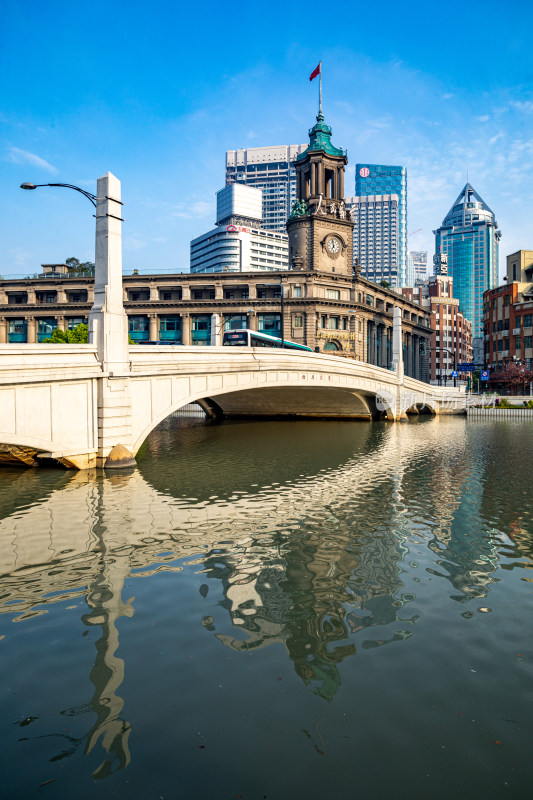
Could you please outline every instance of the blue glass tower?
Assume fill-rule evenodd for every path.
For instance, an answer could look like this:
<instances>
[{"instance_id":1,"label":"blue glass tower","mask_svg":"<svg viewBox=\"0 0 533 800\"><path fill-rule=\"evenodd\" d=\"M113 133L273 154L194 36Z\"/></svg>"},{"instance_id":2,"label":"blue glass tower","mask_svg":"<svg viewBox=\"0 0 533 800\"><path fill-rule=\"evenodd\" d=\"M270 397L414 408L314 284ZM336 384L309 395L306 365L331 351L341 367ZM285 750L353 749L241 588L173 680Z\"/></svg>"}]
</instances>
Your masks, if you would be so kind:
<instances>
[{"instance_id":1,"label":"blue glass tower","mask_svg":"<svg viewBox=\"0 0 533 800\"><path fill-rule=\"evenodd\" d=\"M399 287L407 286L407 171L405 167L400 166L365 164L356 164L355 195L361 197L369 195L389 195L394 194L398 196L398 283Z\"/></svg>"},{"instance_id":2,"label":"blue glass tower","mask_svg":"<svg viewBox=\"0 0 533 800\"><path fill-rule=\"evenodd\" d=\"M449 271L454 280L454 294L459 300L459 307L465 317L472 322L472 337L479 337L483 335L483 292L496 287L498 282L499 244L501 235L493 212L468 182L443 221L441 227L434 231L436 253L447 253Z\"/></svg>"}]
</instances>

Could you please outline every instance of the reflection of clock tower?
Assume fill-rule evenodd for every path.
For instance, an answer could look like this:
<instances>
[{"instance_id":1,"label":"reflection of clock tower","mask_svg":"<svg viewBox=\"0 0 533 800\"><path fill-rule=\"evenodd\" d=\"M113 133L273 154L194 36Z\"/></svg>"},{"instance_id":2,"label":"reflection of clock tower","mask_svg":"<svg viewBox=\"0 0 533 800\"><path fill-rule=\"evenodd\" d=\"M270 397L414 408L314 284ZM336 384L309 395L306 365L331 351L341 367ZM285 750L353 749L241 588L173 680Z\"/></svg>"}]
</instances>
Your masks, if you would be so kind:
<instances>
[{"instance_id":1,"label":"reflection of clock tower","mask_svg":"<svg viewBox=\"0 0 533 800\"><path fill-rule=\"evenodd\" d=\"M344 171L347 160L346 152L331 145L331 128L325 124L321 110L317 116L317 122L309 132L310 146L296 158L295 165L297 180L297 198L287 225L289 240L289 261L291 269L304 270L314 270L352 275L352 238L353 222L344 202Z\"/></svg>"}]
</instances>

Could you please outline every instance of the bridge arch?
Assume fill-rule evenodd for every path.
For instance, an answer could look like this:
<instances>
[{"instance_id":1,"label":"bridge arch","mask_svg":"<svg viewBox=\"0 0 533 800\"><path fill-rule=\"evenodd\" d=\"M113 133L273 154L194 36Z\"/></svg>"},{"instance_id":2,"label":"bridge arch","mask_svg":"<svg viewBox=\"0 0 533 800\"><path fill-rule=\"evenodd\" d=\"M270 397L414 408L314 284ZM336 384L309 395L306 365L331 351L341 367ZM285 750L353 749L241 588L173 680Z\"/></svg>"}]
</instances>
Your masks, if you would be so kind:
<instances>
[{"instance_id":1,"label":"bridge arch","mask_svg":"<svg viewBox=\"0 0 533 800\"><path fill-rule=\"evenodd\" d=\"M141 414L135 414L132 434L132 452L134 456L153 429L172 414L189 403L197 403L213 418L306 418L368 420L384 418L395 419L392 407L382 408L376 401L376 392L344 386L323 384L302 386L301 382L288 380L277 383L243 385L239 387L212 389L201 389L173 398L148 420Z\"/></svg>"}]
</instances>

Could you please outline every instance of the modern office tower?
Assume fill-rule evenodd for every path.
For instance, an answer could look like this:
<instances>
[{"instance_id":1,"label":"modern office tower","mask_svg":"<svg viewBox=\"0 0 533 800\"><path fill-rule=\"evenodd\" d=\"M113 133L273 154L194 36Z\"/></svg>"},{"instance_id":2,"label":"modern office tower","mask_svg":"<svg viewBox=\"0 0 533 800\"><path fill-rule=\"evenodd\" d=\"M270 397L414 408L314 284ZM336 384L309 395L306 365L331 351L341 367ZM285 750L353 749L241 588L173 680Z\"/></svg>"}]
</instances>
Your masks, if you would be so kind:
<instances>
[{"instance_id":1,"label":"modern office tower","mask_svg":"<svg viewBox=\"0 0 533 800\"><path fill-rule=\"evenodd\" d=\"M495 215L469 183L467 183L443 221L441 227L434 231L435 237L435 253L447 254L450 273L454 280L454 291L465 317L472 322L472 336L479 339L483 334L483 292L498 286L499 242L502 234L498 229Z\"/></svg>"},{"instance_id":2,"label":"modern office tower","mask_svg":"<svg viewBox=\"0 0 533 800\"><path fill-rule=\"evenodd\" d=\"M355 196L362 197L372 195L398 195L398 287L406 286L407 274L407 171L405 167L399 166L363 164L356 164Z\"/></svg>"},{"instance_id":3,"label":"modern office tower","mask_svg":"<svg viewBox=\"0 0 533 800\"><path fill-rule=\"evenodd\" d=\"M237 184L231 184L218 191L216 195L217 199L216 206L216 225L228 225L234 222L256 226L261 226L262 218L262 189Z\"/></svg>"},{"instance_id":4,"label":"modern office tower","mask_svg":"<svg viewBox=\"0 0 533 800\"><path fill-rule=\"evenodd\" d=\"M305 150L307 145L298 145L246 148L226 151L226 185L240 183L263 189L263 228L284 233L286 232L286 223L291 211L292 205L296 198L296 174L293 164L294 159Z\"/></svg>"},{"instance_id":5,"label":"modern office tower","mask_svg":"<svg viewBox=\"0 0 533 800\"><path fill-rule=\"evenodd\" d=\"M236 184L230 184L217 193L217 205L216 228L191 241L190 273L244 272L255 271L276 271L288 269L288 237L286 233L278 233L263 229L261 224L262 206L262 191L258 188Z\"/></svg>"},{"instance_id":6,"label":"modern office tower","mask_svg":"<svg viewBox=\"0 0 533 800\"><path fill-rule=\"evenodd\" d=\"M408 256L408 280L412 275L413 283L408 283L409 286L415 286L419 282L423 282L427 276L427 259L428 255L427 251L409 251Z\"/></svg>"},{"instance_id":7,"label":"modern office tower","mask_svg":"<svg viewBox=\"0 0 533 800\"><path fill-rule=\"evenodd\" d=\"M385 281L393 288L399 287L399 198L397 194L358 196L346 198L346 203L351 212L354 224L353 237L353 257L358 259L361 266L361 274L374 283Z\"/></svg>"}]
</instances>

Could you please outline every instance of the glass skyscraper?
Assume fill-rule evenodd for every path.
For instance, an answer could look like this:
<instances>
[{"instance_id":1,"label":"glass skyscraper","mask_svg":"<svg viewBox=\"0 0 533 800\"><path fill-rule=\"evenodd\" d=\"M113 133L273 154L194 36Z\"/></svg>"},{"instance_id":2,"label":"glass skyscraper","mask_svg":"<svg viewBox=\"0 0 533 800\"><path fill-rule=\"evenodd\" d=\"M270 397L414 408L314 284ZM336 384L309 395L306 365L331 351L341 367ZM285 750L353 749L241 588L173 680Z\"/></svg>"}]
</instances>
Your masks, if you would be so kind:
<instances>
[{"instance_id":1,"label":"glass skyscraper","mask_svg":"<svg viewBox=\"0 0 533 800\"><path fill-rule=\"evenodd\" d=\"M407 285L407 171L405 167L399 166L364 164L356 164L355 196L361 197L372 195L398 195L398 273L397 284L400 288ZM381 270L383 275L393 286L396 282L392 274L388 279L386 274L386 263ZM365 274L364 265L362 274Z\"/></svg>"},{"instance_id":2,"label":"glass skyscraper","mask_svg":"<svg viewBox=\"0 0 533 800\"><path fill-rule=\"evenodd\" d=\"M443 221L441 227L434 231L436 254L442 253L447 255L449 271L454 280L454 293L459 301L459 306L465 317L472 322L472 337L481 337L483 333L483 293L498 284L499 244L501 233L498 229L495 215L471 185L467 183Z\"/></svg>"}]
</instances>

